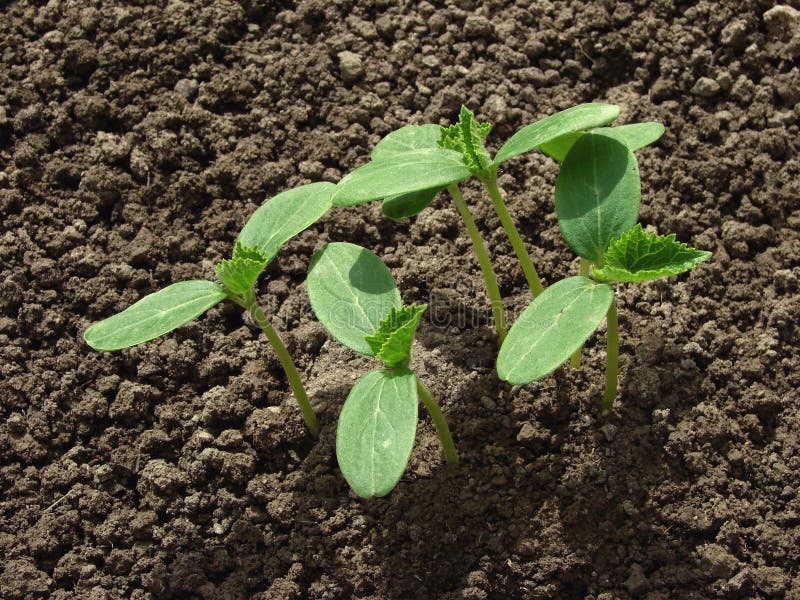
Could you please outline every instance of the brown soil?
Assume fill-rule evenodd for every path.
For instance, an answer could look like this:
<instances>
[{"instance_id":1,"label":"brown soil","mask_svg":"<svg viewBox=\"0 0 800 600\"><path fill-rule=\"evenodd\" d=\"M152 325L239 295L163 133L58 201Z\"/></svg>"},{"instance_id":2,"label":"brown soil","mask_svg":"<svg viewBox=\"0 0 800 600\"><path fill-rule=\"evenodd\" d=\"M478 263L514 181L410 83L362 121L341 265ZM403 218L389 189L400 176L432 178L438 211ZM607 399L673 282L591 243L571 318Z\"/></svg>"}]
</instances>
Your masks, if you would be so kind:
<instances>
[{"instance_id":1,"label":"brown soil","mask_svg":"<svg viewBox=\"0 0 800 600\"><path fill-rule=\"evenodd\" d=\"M798 156L800 26L790 11L765 0L713 2L534 0L475 2L304 1L128 2L50 0L45 2L1 2L0 35L0 492L0 598L198 598L209 599L460 598L800 598L800 385L797 324L800 319L800 163ZM490 140L503 140L527 122L592 99L619 103L623 122L659 120L668 128L662 142L639 153L644 189L642 221L714 253L713 261L680 278L621 289L622 379L619 401L610 416L598 410L604 350L602 333L589 342L583 371L562 370L538 383L511 389L492 372L494 341L479 272L456 212L443 196L417 219L397 225L381 217L377 204L333 212L285 247L260 289L304 374L324 428L318 444L309 439L270 348L232 306L224 305L160 340L118 354L93 353L80 339L85 327L172 281L213 276L213 263L228 253L239 228L263 199L297 184L338 178L363 162L379 137L406 123L450 122L462 102L497 124ZM437 318L422 325L415 365L443 405L462 457L458 469L445 468L430 420L423 417L408 473L388 498L366 502L352 497L336 466L332 439L339 407L356 377L374 365L328 339L310 311L303 280L310 253L332 239L360 242L386 258L408 301L431 301ZM560 237L551 206L556 164L534 152L510 163L501 179L513 213L548 283L573 271L577 264ZM529 300L524 280L488 202L475 185L466 189L495 261L510 311L519 312Z\"/></svg>"}]
</instances>

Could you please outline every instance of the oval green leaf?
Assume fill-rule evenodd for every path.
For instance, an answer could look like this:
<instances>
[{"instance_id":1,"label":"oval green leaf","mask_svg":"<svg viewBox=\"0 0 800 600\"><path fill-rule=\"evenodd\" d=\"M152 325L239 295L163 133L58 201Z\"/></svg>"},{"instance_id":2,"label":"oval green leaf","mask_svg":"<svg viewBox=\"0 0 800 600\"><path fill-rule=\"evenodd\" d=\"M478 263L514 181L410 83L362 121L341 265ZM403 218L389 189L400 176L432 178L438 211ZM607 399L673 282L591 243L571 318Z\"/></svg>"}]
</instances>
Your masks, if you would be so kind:
<instances>
[{"instance_id":1,"label":"oval green leaf","mask_svg":"<svg viewBox=\"0 0 800 600\"><path fill-rule=\"evenodd\" d=\"M402 305L399 291L391 273L377 255L362 247L351 243L338 242L329 244L312 258L307 279L308 296L316 316L334 338L346 346L362 354L373 356L374 352L365 338L378 330L381 322L393 307L399 309Z\"/></svg>"},{"instance_id":2,"label":"oval green leaf","mask_svg":"<svg viewBox=\"0 0 800 600\"><path fill-rule=\"evenodd\" d=\"M366 164L347 175L338 184L333 196L333 205L348 206L379 199L437 188L443 188L450 184L468 178L471 174L461 155L455 151L438 148L426 148L409 151L401 154L391 154Z\"/></svg>"},{"instance_id":3,"label":"oval green leaf","mask_svg":"<svg viewBox=\"0 0 800 600\"><path fill-rule=\"evenodd\" d=\"M604 135L618 141L633 152L651 144L660 139L665 130L664 126L657 122L645 122L611 127L603 127L591 130L591 133ZM540 150L561 163L577 139L582 136L584 132L575 132L558 138L540 146Z\"/></svg>"},{"instance_id":4,"label":"oval green leaf","mask_svg":"<svg viewBox=\"0 0 800 600\"><path fill-rule=\"evenodd\" d=\"M515 385L524 384L541 378L552 372L573 354L595 330L604 317L613 299L613 291L608 285L596 283L587 278L577 276L562 280L549 287L528 306L513 325L499 353L497 363L498 376L503 380Z\"/></svg>"},{"instance_id":5,"label":"oval green leaf","mask_svg":"<svg viewBox=\"0 0 800 600\"><path fill-rule=\"evenodd\" d=\"M382 204L382 213L393 220L398 220L414 216L429 206L435 197L444 188L436 188L432 189L386 198Z\"/></svg>"},{"instance_id":6,"label":"oval green leaf","mask_svg":"<svg viewBox=\"0 0 800 600\"><path fill-rule=\"evenodd\" d=\"M364 376L354 385L343 406L339 417L336 436L336 454L340 469L351 488L360 496L365 498L385 496L393 489L406 469L414 443L418 417L416 382L415 376L407 369L373 371Z\"/></svg>"},{"instance_id":7,"label":"oval green leaf","mask_svg":"<svg viewBox=\"0 0 800 600\"><path fill-rule=\"evenodd\" d=\"M575 106L535 122L525 127L513 135L499 150L492 164L496 166L504 161L522 154L567 134L602 126L614 121L619 113L619 107L615 105L596 103L588 103Z\"/></svg>"},{"instance_id":8,"label":"oval green leaf","mask_svg":"<svg viewBox=\"0 0 800 600\"><path fill-rule=\"evenodd\" d=\"M120 313L92 325L84 332L84 339L93 349L101 351L112 351L122 349L154 339L194 319L227 297L226 289L213 282L202 280L195 280L176 283L143 298Z\"/></svg>"},{"instance_id":9,"label":"oval green leaf","mask_svg":"<svg viewBox=\"0 0 800 600\"><path fill-rule=\"evenodd\" d=\"M578 139L567 154L557 177L555 191L555 207L561 231L566 241L578 255L602 264L604 254L610 242L633 227L638 219L640 199L640 181L637 161L632 152L621 143L604 135L586 133Z\"/></svg>"},{"instance_id":10,"label":"oval green leaf","mask_svg":"<svg viewBox=\"0 0 800 600\"><path fill-rule=\"evenodd\" d=\"M431 148L438 148L438 142L441 136L441 127L434 124L425 124L423 125L411 125L405 126L388 134L378 142L371 152L371 159L375 160L420 149Z\"/></svg>"},{"instance_id":11,"label":"oval green leaf","mask_svg":"<svg viewBox=\"0 0 800 600\"><path fill-rule=\"evenodd\" d=\"M256 210L240 232L237 240L244 246L258 248L267 256L268 262L274 258L284 243L320 219L332 205L331 197L337 185L329 182L319 182L298 187L281 193L266 202Z\"/></svg>"}]
</instances>

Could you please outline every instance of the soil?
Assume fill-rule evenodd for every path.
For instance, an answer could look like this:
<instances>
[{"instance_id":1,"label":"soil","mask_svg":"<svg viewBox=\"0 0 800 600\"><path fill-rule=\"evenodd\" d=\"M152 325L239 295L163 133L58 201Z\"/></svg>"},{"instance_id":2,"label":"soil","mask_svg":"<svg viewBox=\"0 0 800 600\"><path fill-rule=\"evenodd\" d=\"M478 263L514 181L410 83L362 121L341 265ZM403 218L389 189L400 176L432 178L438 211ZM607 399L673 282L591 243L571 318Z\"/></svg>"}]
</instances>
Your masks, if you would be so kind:
<instances>
[{"instance_id":1,"label":"soil","mask_svg":"<svg viewBox=\"0 0 800 600\"><path fill-rule=\"evenodd\" d=\"M216 2L0 1L0 260L0 598L402 599L643 598L800 598L800 366L797 325L800 320L800 26L797 0L775 9L769 1L559 0L408 2L334 0ZM266 343L235 307L225 304L160 340L115 354L93 353L80 338L86 327L170 282L212 276L214 262L228 255L239 228L264 199L297 184L337 179L366 160L375 141L407 123L450 123L462 102L493 123L493 149L522 125L587 100L620 104L620 123L657 119L668 129L661 142L638 153L643 180L642 222L714 254L712 260L678 279L620 287L621 387L613 412L600 412L604 332L590 339L581 371L562 369L540 382L511 389L492 372L495 342L478 267L456 210L442 194L420 217L396 224L381 216L378 204L335 210L285 247L260 284L260 294L303 372L324 430L316 444L305 430L279 366ZM303 281L309 257L329 240L358 242L381 254L398 279L405 300L432 303L415 348L415 367L442 404L460 450L460 467L446 468L430 419L423 415L409 469L390 497L363 502L351 494L336 466L333 438L338 411L353 381L375 365L330 340L311 312ZM555 162L533 152L508 163L500 183L543 277L550 283L576 270L576 261L560 236L552 210ZM508 311L517 314L530 300L521 272L485 194L470 184L464 189L495 262Z\"/></svg>"}]
</instances>

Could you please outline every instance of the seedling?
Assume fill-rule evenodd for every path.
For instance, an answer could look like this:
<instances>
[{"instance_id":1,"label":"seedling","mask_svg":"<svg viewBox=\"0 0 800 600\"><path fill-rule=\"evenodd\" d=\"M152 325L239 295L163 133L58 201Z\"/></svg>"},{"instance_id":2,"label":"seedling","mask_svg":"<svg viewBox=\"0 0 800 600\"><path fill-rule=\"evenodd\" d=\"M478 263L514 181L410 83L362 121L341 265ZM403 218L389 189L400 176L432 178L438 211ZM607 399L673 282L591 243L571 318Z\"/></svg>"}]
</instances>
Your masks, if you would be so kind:
<instances>
[{"instance_id":1,"label":"seedling","mask_svg":"<svg viewBox=\"0 0 800 600\"><path fill-rule=\"evenodd\" d=\"M607 104L583 104L571 108L526 126L510 138L493 159L483 144L491 129L491 124L477 122L472 112L462 106L458 123L446 128L435 125L407 126L393 132L380 141L373 150L369 163L351 173L339 182L332 201L337 205L352 205L383 198L383 213L394 219L413 216L428 206L436 195L444 189L448 190L466 226L483 274L494 317L499 345L506 336L505 317L498 285L484 244L459 188L459 183L474 175L484 183L500 220L518 259L532 293L536 298L543 290L541 280L508 211L497 183L497 173L501 163L538 147L558 160L562 159L584 131L608 124L618 116L619 107ZM661 125L645 123L610 129L624 142L646 145L647 139Z\"/></svg>"},{"instance_id":2,"label":"seedling","mask_svg":"<svg viewBox=\"0 0 800 600\"><path fill-rule=\"evenodd\" d=\"M198 317L223 300L231 300L250 314L269 340L285 372L306 424L315 437L319 434L319 426L296 368L285 346L256 300L254 286L259 276L274 258L283 244L321 218L331 206L331 196L335 185L323 182L299 187L279 194L258 208L242 229L234 246L232 258L222 260L215 268L222 285L204 280L195 280L176 283L143 298L123 311L89 327L84 334L84 339L93 349L101 351L115 351L151 340L167 333Z\"/></svg>"},{"instance_id":3,"label":"seedling","mask_svg":"<svg viewBox=\"0 0 800 600\"><path fill-rule=\"evenodd\" d=\"M426 305L403 306L397 285L389 270L376 255L362 247L348 243L331 243L312 257L307 280L308 293L314 313L334 338L358 353L377 358L384 366L362 377L352 388L341 410L336 433L336 454L341 471L352 489L361 497L385 496L394 488L408 464L416 433L419 399L433 419L448 464L457 464L457 455L446 420L431 393L409 366L415 332Z\"/></svg>"},{"instance_id":4,"label":"seedling","mask_svg":"<svg viewBox=\"0 0 800 600\"><path fill-rule=\"evenodd\" d=\"M635 157L630 149L605 132L598 130L583 135L566 151L556 184L555 202L560 228L566 241L589 267L585 275L570 277L551 286L528 306L514 324L498 356L497 367L500 378L513 384L522 384L542 378L554 370L576 351L595 330L605 316L607 320L607 355L605 388L602 407L611 408L617 391L619 341L618 322L612 283L645 281L679 274L710 258L711 253L690 248L676 240L674 234L664 236L645 232L637 222L640 202L640 179Z\"/></svg>"}]
</instances>

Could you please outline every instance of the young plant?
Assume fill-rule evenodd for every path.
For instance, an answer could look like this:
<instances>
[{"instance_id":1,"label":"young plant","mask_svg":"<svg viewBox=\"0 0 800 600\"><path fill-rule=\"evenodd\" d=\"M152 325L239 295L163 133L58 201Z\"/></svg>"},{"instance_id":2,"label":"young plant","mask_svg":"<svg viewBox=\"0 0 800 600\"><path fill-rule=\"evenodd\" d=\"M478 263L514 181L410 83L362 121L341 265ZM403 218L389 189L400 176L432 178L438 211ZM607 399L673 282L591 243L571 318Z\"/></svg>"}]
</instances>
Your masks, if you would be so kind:
<instances>
[{"instance_id":1,"label":"young plant","mask_svg":"<svg viewBox=\"0 0 800 600\"><path fill-rule=\"evenodd\" d=\"M617 391L619 340L618 323L612 283L644 281L679 274L710 258L711 253L693 249L675 240L675 234L664 236L645 232L637 222L640 202L640 179L635 157L628 147L602 130L583 134L566 152L556 183L556 211L562 233L568 244L590 266L587 273L565 279L549 287L526 308L514 324L498 356L497 367L500 378L513 384L522 384L542 378L554 370L576 351L595 330L605 316L607 320L607 365L602 408L611 409Z\"/></svg>"},{"instance_id":2,"label":"young plant","mask_svg":"<svg viewBox=\"0 0 800 600\"><path fill-rule=\"evenodd\" d=\"M504 144L493 159L483 144L491 129L491 124L477 122L472 112L462 106L458 123L446 128L433 125L407 126L393 132L380 141L372 151L371 162L346 176L338 185L332 202L338 205L352 205L383 198L383 213L394 219L413 216L428 206L436 195L444 189L448 190L466 226L483 274L495 321L499 345L506 335L505 317L498 285L484 244L459 188L459 183L475 175L485 184L495 210L515 252L534 298L544 290L540 278L508 211L497 183L497 173L501 163L538 147L558 159L578 140L584 131L611 123L620 112L617 106L605 104L583 104L571 108L524 127ZM646 141L653 133L653 124L646 123L610 129L622 139L643 145L655 140Z\"/></svg>"},{"instance_id":3,"label":"young plant","mask_svg":"<svg viewBox=\"0 0 800 600\"><path fill-rule=\"evenodd\" d=\"M394 488L408 464L416 433L419 399L433 419L448 464L457 464L457 455L446 420L429 390L409 368L413 340L420 319L427 305L403 306L398 288L389 270L376 255L362 247L348 243L331 243L312 257L307 280L308 293L314 313L333 337L356 352L377 358L383 366L362 377L352 388L342 408L337 427L336 452L340 469L352 489L361 497L385 496Z\"/></svg>"},{"instance_id":4,"label":"young plant","mask_svg":"<svg viewBox=\"0 0 800 600\"><path fill-rule=\"evenodd\" d=\"M319 426L296 368L285 346L256 300L254 286L259 276L274 258L283 244L321 218L331 206L331 196L335 185L323 182L302 186L279 194L258 208L242 229L234 246L232 258L222 260L216 267L216 273L222 284L204 280L195 280L176 283L143 298L123 311L91 326L84 332L84 340L94 349L100 351L115 351L151 340L169 332L196 318L223 300L231 300L250 313L271 344L285 372L306 424L315 437L319 434Z\"/></svg>"}]
</instances>

